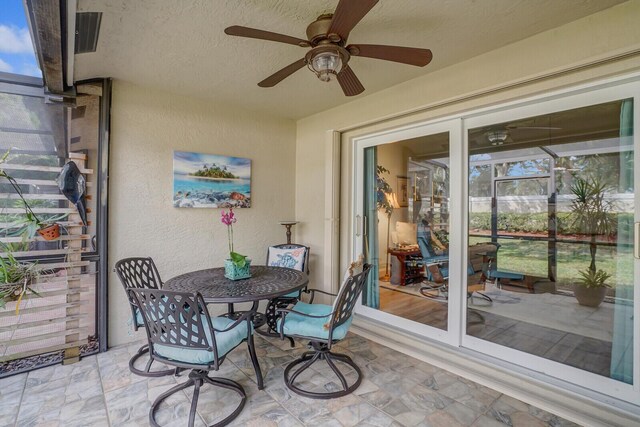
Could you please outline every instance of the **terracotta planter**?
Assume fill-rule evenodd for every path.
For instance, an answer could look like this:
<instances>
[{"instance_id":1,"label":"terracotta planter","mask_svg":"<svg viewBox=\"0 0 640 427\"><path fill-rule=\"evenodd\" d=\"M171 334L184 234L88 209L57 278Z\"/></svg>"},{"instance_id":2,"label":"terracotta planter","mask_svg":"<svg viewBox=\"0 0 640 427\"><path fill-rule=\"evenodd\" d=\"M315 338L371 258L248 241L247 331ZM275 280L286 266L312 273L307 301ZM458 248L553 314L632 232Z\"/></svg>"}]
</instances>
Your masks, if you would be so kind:
<instances>
[{"instance_id":1,"label":"terracotta planter","mask_svg":"<svg viewBox=\"0 0 640 427\"><path fill-rule=\"evenodd\" d=\"M59 224L52 224L42 228L41 228L37 231L45 240L50 241L54 240L60 237L60 228Z\"/></svg>"},{"instance_id":2,"label":"terracotta planter","mask_svg":"<svg viewBox=\"0 0 640 427\"><path fill-rule=\"evenodd\" d=\"M605 297L607 289L606 287L590 288L578 285L574 285L574 294L580 305L591 307L598 307L603 301Z\"/></svg>"}]
</instances>

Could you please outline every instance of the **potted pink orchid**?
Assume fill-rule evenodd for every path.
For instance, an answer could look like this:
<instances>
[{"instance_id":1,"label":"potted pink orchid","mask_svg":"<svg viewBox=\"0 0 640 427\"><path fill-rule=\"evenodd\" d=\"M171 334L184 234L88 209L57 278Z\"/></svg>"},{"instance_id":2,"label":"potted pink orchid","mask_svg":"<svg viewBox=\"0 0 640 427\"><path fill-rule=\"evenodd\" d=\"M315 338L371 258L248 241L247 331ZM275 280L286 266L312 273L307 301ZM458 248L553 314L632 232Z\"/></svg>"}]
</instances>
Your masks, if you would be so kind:
<instances>
[{"instance_id":1,"label":"potted pink orchid","mask_svg":"<svg viewBox=\"0 0 640 427\"><path fill-rule=\"evenodd\" d=\"M221 213L221 222L227 226L229 251L229 258L225 260L225 277L226 277L232 280L237 280L251 277L249 269L251 260L244 256L234 251L233 240L233 225L238 221L231 207L227 213L224 209Z\"/></svg>"}]
</instances>

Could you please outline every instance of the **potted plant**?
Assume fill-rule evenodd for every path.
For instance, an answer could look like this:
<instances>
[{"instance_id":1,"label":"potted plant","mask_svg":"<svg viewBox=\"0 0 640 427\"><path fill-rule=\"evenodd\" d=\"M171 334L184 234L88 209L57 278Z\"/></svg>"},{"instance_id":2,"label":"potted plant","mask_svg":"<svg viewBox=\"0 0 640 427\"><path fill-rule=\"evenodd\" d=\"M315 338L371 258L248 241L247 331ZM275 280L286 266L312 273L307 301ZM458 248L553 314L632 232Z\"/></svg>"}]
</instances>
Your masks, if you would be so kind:
<instances>
[{"instance_id":1,"label":"potted plant","mask_svg":"<svg viewBox=\"0 0 640 427\"><path fill-rule=\"evenodd\" d=\"M393 191L391 187L387 182L383 176L384 173L389 174L389 170L384 167L380 165L377 165L376 184L376 206L378 210L384 211L389 218L393 212L393 208L389 200L389 196Z\"/></svg>"},{"instance_id":2,"label":"potted plant","mask_svg":"<svg viewBox=\"0 0 640 427\"><path fill-rule=\"evenodd\" d=\"M32 283L41 273L37 267L37 263L20 263L6 247L5 258L0 256L0 308L4 308L8 302L17 300L16 311L18 315L20 303L25 294L30 293L40 296L32 287Z\"/></svg>"},{"instance_id":3,"label":"potted plant","mask_svg":"<svg viewBox=\"0 0 640 427\"><path fill-rule=\"evenodd\" d=\"M236 280L245 279L251 277L250 270L250 262L252 261L245 256L234 251L233 240L233 224L237 222L237 218L236 218L232 208L230 208L229 212L221 211L221 222L227 226L229 251L229 258L225 260L224 264L226 277L232 280Z\"/></svg>"},{"instance_id":4,"label":"potted plant","mask_svg":"<svg viewBox=\"0 0 640 427\"><path fill-rule=\"evenodd\" d=\"M579 272L581 277L574 288L574 294L580 305L591 307L597 307L601 304L605 297L607 289L612 287L605 282L611 277L611 275L602 270L594 271L589 269Z\"/></svg>"},{"instance_id":5,"label":"potted plant","mask_svg":"<svg viewBox=\"0 0 640 427\"><path fill-rule=\"evenodd\" d=\"M572 203L571 210L574 218L573 225L579 231L590 236L589 245L591 262L586 270L579 272L581 278L575 283L574 294L578 300L579 304L592 307L598 307L605 297L606 289L611 287L604 282L612 276L606 272L596 269L597 235L610 235L614 226L614 221L611 214L612 208L611 202L605 200L605 193L610 186L603 180L595 177L585 178L577 177L570 190L576 198Z\"/></svg>"},{"instance_id":6,"label":"potted plant","mask_svg":"<svg viewBox=\"0 0 640 427\"><path fill-rule=\"evenodd\" d=\"M384 211L387 217L387 236L386 247L389 248L391 216L394 210L394 206L392 197L394 197L392 188L381 174L390 174L389 170L380 165L377 165L376 184L376 206L378 211ZM390 264L389 260L390 256L387 250L386 259L386 273L379 278L384 281L390 281Z\"/></svg>"},{"instance_id":7,"label":"potted plant","mask_svg":"<svg viewBox=\"0 0 640 427\"><path fill-rule=\"evenodd\" d=\"M25 209L26 218L15 223L25 227L24 237L28 238L32 238L36 232L42 236L46 240L54 240L60 237L60 228L59 224L42 222L36 215L24 197L22 192L15 179L7 173L4 169L0 169L0 177L6 178L20 198ZM0 164L5 162L10 152L8 150L0 160Z\"/></svg>"}]
</instances>

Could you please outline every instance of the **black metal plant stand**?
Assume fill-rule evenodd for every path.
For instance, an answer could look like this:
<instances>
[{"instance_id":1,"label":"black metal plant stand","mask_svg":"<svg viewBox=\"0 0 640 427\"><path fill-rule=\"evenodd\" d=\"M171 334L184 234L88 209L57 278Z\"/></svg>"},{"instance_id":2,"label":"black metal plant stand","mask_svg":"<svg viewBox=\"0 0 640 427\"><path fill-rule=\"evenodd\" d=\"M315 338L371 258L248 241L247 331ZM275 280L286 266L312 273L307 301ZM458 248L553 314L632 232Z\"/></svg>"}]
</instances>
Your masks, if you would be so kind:
<instances>
[{"instance_id":1,"label":"black metal plant stand","mask_svg":"<svg viewBox=\"0 0 640 427\"><path fill-rule=\"evenodd\" d=\"M287 244L291 244L291 238L292 234L291 231L291 227L297 224L299 222L295 221L281 221L280 224L286 227L286 230Z\"/></svg>"}]
</instances>

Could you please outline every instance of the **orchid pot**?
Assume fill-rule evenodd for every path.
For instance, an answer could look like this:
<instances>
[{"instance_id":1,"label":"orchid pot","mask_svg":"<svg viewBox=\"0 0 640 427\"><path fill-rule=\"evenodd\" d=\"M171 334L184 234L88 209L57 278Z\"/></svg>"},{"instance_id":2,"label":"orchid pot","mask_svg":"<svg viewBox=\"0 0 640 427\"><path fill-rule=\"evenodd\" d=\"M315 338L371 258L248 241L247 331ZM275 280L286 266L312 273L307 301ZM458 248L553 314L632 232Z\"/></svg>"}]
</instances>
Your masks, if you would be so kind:
<instances>
[{"instance_id":1,"label":"orchid pot","mask_svg":"<svg viewBox=\"0 0 640 427\"><path fill-rule=\"evenodd\" d=\"M224 261L225 273L225 277L231 280L237 280L246 279L251 277L250 267L251 259L246 258L243 266L241 267L236 264L232 259L227 259Z\"/></svg>"},{"instance_id":2,"label":"orchid pot","mask_svg":"<svg viewBox=\"0 0 640 427\"><path fill-rule=\"evenodd\" d=\"M250 264L251 260L244 255L242 255L234 251L233 242L233 224L237 222L237 219L231 207L228 212L222 211L221 214L221 222L227 226L228 235L229 257L224 261L225 269L225 277L231 280L236 280L245 279L251 277L250 270Z\"/></svg>"}]
</instances>

